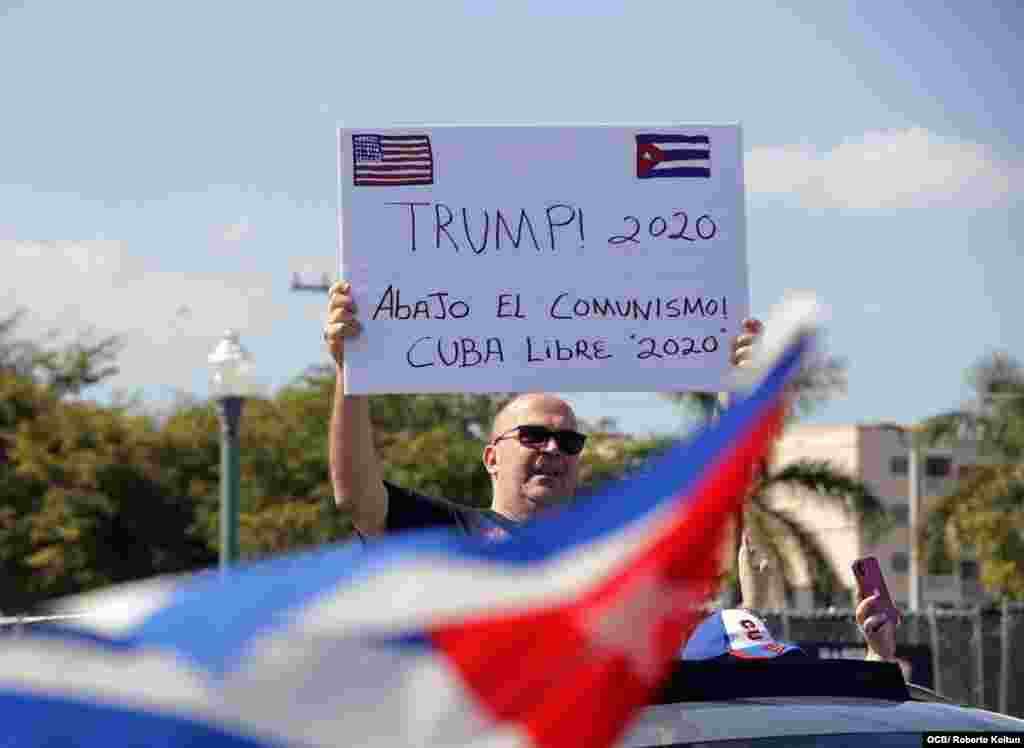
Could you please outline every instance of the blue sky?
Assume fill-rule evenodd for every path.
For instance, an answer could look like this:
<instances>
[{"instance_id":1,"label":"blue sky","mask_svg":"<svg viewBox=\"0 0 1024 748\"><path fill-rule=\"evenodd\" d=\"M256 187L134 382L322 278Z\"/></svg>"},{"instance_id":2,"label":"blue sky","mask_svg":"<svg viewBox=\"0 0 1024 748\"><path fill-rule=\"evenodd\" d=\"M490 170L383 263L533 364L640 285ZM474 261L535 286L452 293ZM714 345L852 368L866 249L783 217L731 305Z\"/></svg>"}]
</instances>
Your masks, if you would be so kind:
<instances>
[{"instance_id":1,"label":"blue sky","mask_svg":"<svg viewBox=\"0 0 1024 748\"><path fill-rule=\"evenodd\" d=\"M849 361L849 393L822 408L815 421L916 420L958 404L967 396L964 369L985 352L1002 348L1024 359L1019 290L1024 273L1023 108L1013 50L1024 28L1024 12L1014 3L807 3L561 2L305 3L260 7L250 3L0 2L0 65L4 106L0 127L0 316L22 306L30 310L22 333L94 331L123 337L122 371L111 386L159 404L179 391L206 394L205 358L226 326L239 328L265 382L275 388L327 358L318 339L324 298L288 291L292 272L315 278L336 269L335 127L421 123L742 122L746 147L748 248L752 309L763 314L789 288L813 289L832 309L827 348ZM612 416L628 431L672 431L681 419L656 396L642 393L588 393L572 397L584 417Z\"/></svg>"}]
</instances>

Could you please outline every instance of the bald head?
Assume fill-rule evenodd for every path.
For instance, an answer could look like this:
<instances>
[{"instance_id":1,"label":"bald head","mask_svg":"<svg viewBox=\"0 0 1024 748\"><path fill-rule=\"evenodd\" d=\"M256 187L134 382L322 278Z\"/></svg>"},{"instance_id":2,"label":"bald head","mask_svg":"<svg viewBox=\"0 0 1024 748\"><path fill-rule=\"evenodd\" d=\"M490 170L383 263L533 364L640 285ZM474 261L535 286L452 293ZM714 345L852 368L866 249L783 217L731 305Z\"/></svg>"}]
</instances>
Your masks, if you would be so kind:
<instances>
[{"instance_id":1,"label":"bald head","mask_svg":"<svg viewBox=\"0 0 1024 748\"><path fill-rule=\"evenodd\" d=\"M527 422L526 416L534 412L557 413L566 419L565 428L577 429L577 423L573 410L565 401L549 393L526 393L517 396L501 408L494 418L491 434L492 440L499 435Z\"/></svg>"},{"instance_id":2,"label":"bald head","mask_svg":"<svg viewBox=\"0 0 1024 748\"><path fill-rule=\"evenodd\" d=\"M553 432L577 429L577 420L570 406L558 397L543 393L531 393L517 396L502 408L495 417L490 442L484 447L483 462L493 482L492 510L514 520L523 521L532 516L537 510L569 500L574 494L577 486L579 455L564 453L550 437L544 445L526 444L508 434L518 427L529 425L543 427Z\"/></svg>"}]
</instances>

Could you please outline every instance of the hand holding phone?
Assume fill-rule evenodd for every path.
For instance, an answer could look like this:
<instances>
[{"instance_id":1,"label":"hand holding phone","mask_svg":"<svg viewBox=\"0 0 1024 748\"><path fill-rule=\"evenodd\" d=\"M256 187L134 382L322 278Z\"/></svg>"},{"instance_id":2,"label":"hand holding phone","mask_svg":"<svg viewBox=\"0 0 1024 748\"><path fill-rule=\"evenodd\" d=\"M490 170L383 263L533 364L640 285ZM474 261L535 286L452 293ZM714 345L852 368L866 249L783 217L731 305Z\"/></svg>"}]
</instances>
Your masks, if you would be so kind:
<instances>
[{"instance_id":1,"label":"hand holding phone","mask_svg":"<svg viewBox=\"0 0 1024 748\"><path fill-rule=\"evenodd\" d=\"M877 558L870 556L857 559L852 563L852 568L856 581L859 601L878 593L884 611L893 614L893 621L897 620L901 617L899 610L895 605L887 586Z\"/></svg>"},{"instance_id":2,"label":"hand holding phone","mask_svg":"<svg viewBox=\"0 0 1024 748\"><path fill-rule=\"evenodd\" d=\"M901 614L893 601L882 574L879 563L875 557L864 557L854 561L852 567L857 586L858 600L856 615L858 625L862 628L869 647L868 659L878 659L889 660L895 656L895 628L901 620ZM876 599L866 602L867 599L877 595ZM893 625L886 629L888 622Z\"/></svg>"}]
</instances>

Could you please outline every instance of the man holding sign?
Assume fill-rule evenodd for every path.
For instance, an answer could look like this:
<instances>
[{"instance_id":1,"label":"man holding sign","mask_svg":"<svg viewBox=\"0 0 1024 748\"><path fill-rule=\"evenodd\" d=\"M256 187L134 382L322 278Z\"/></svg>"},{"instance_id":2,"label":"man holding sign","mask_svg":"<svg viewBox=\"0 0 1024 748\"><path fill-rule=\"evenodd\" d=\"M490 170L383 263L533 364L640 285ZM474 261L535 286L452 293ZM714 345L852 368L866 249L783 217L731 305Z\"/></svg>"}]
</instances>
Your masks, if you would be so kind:
<instances>
[{"instance_id":1,"label":"man holding sign","mask_svg":"<svg viewBox=\"0 0 1024 748\"><path fill-rule=\"evenodd\" d=\"M358 335L362 328L348 282L338 282L330 290L324 337L336 366L336 383L329 437L330 470L337 505L350 513L355 527L364 536L405 529L454 524L464 532L500 535L544 508L571 499L577 488L578 462L586 437L577 431L577 421L570 406L552 394L528 393L513 399L496 415L490 438L483 451L483 462L492 480L491 510L480 510L439 499L423 496L384 481L375 449L367 396L345 394L345 340ZM733 365L746 363L761 328L760 322L749 318L731 345Z\"/></svg>"},{"instance_id":2,"label":"man holding sign","mask_svg":"<svg viewBox=\"0 0 1024 748\"><path fill-rule=\"evenodd\" d=\"M330 435L331 474L337 502L350 510L361 533L452 523L469 532L501 534L539 510L570 498L576 490L578 460L584 441L570 406L550 394L521 394L498 414L482 457L494 486L490 511L478 512L385 485L373 445L366 395L393 392L466 392L554 390L720 390L732 364L742 362L760 325L746 318L748 306L741 143L738 126L697 125L677 127L448 127L338 131L342 284L332 287L324 333L339 372Z\"/></svg>"}]
</instances>

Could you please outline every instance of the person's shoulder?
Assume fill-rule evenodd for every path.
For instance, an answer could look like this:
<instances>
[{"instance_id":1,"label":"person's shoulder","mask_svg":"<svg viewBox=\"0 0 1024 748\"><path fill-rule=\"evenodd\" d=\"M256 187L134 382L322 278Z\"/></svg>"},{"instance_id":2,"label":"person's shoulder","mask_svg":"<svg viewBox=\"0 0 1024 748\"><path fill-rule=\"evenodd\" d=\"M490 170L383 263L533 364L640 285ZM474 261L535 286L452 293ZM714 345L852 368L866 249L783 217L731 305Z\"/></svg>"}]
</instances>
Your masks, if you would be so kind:
<instances>
[{"instance_id":1,"label":"person's shoulder","mask_svg":"<svg viewBox=\"0 0 1024 748\"><path fill-rule=\"evenodd\" d=\"M395 531L433 527L455 526L467 532L473 531L475 515L485 511L448 499L430 496L402 487L388 481L383 481L388 497L388 508L386 520L386 531Z\"/></svg>"},{"instance_id":2,"label":"person's shoulder","mask_svg":"<svg viewBox=\"0 0 1024 748\"><path fill-rule=\"evenodd\" d=\"M394 497L399 500L417 504L423 504L447 510L474 512L489 512L490 510L481 509L462 502L440 497L427 495L398 485L384 479L383 482L389 498Z\"/></svg>"}]
</instances>

